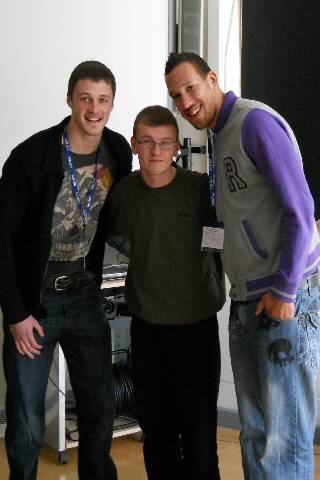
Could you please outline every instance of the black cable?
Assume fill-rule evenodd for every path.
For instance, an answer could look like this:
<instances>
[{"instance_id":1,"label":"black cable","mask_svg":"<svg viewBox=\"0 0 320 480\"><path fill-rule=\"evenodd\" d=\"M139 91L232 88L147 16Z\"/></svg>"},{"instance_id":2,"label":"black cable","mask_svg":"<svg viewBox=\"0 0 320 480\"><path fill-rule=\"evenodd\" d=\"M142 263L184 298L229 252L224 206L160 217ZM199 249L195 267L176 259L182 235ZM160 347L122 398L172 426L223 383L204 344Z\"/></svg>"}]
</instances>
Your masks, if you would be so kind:
<instances>
[{"instance_id":1,"label":"black cable","mask_svg":"<svg viewBox=\"0 0 320 480\"><path fill-rule=\"evenodd\" d=\"M131 343L128 349L117 349L112 351L112 355L126 354L126 362L112 363L112 370L114 378L115 410L116 416L127 420L127 427L135 424L135 420L123 414L131 414L133 403L133 397L134 391L131 372L131 366L130 362L131 358ZM50 375L49 374L49 379L56 389L60 393L65 397L66 421L69 420L75 421L75 426L77 421L76 412L76 406L74 401L67 402L67 393L62 391ZM65 428L66 432L66 438L70 440L77 440L73 437L79 432L77 426L71 429L66 426ZM54 359L53 365L57 371L58 367ZM69 408L67 405L69 402Z\"/></svg>"},{"instance_id":2,"label":"black cable","mask_svg":"<svg viewBox=\"0 0 320 480\"><path fill-rule=\"evenodd\" d=\"M60 393L65 397L66 395L66 393L62 391L59 387L51 377L50 374L48 378L49 378L49 379L59 392Z\"/></svg>"},{"instance_id":3,"label":"black cable","mask_svg":"<svg viewBox=\"0 0 320 480\"><path fill-rule=\"evenodd\" d=\"M123 349L120 349L113 351L113 354L118 354L125 353L127 356L127 361L120 363L113 363L112 368L114 379L115 405L115 411L116 415L123 413L127 413L132 410L134 389L133 385L131 368L130 359L130 354L129 350Z\"/></svg>"}]
</instances>

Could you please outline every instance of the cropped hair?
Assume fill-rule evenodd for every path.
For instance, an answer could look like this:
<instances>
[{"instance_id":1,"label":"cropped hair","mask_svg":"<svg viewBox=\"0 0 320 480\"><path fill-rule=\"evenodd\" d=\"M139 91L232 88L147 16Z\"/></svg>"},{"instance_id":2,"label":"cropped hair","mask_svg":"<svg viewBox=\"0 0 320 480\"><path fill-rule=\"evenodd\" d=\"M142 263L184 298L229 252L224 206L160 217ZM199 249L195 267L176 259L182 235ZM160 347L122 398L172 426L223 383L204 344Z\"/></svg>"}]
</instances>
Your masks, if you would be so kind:
<instances>
[{"instance_id":1,"label":"cropped hair","mask_svg":"<svg viewBox=\"0 0 320 480\"><path fill-rule=\"evenodd\" d=\"M115 78L111 70L102 63L98 61L90 60L81 63L75 67L70 76L68 84L68 94L71 98L72 96L76 85L79 80L88 79L97 82L102 80L111 85L113 95L113 99L115 97L116 89L116 83Z\"/></svg>"},{"instance_id":2,"label":"cropped hair","mask_svg":"<svg viewBox=\"0 0 320 480\"><path fill-rule=\"evenodd\" d=\"M134 122L133 131L133 136L136 137L137 129L140 124L144 124L148 126L164 126L171 125L175 128L176 132L176 137L178 140L179 134L179 129L176 118L173 114L168 108L159 105L155 105L146 107L138 113Z\"/></svg>"},{"instance_id":3,"label":"cropped hair","mask_svg":"<svg viewBox=\"0 0 320 480\"><path fill-rule=\"evenodd\" d=\"M179 53L171 52L166 63L165 68L165 76L169 74L172 70L182 63L187 62L192 64L195 68L198 74L203 78L207 76L211 69L210 68L203 58L198 55L194 53L188 52L181 52Z\"/></svg>"}]
</instances>

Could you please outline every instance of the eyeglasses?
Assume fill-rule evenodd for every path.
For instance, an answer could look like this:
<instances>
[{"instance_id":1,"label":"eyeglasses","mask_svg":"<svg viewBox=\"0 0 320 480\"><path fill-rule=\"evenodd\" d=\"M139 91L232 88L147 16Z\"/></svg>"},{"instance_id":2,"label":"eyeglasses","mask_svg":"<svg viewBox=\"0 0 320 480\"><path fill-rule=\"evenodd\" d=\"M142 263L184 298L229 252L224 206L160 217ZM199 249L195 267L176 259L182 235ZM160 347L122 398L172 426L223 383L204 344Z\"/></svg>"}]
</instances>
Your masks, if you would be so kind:
<instances>
[{"instance_id":1,"label":"eyeglasses","mask_svg":"<svg viewBox=\"0 0 320 480\"><path fill-rule=\"evenodd\" d=\"M159 145L159 148L162 150L168 150L173 149L176 144L176 142L173 142L169 140L165 140L158 142L156 142L152 140L137 140L137 143L141 145L142 145L143 148L150 150L154 149L156 145Z\"/></svg>"}]
</instances>

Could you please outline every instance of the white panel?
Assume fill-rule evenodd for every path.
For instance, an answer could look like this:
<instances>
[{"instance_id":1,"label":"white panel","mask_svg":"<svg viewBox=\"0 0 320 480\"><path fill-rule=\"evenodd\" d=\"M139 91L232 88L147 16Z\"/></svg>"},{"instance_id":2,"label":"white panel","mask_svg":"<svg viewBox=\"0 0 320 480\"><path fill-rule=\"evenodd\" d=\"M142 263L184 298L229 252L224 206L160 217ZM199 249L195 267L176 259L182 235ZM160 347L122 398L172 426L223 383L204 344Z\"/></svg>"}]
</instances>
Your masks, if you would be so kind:
<instances>
[{"instance_id":1,"label":"white panel","mask_svg":"<svg viewBox=\"0 0 320 480\"><path fill-rule=\"evenodd\" d=\"M91 3L85 0L56 1L30 0L26 2L12 0L2 4L0 22L1 64L0 88L2 93L1 110L1 123L0 168L14 146L32 134L60 121L70 111L65 103L68 78L73 68L83 60L94 59L101 61L111 68L117 79L117 92L109 126L123 134L130 139L134 117L142 107L153 104L167 105L167 93L163 75L165 62L167 58L168 34L168 6L165 0L138 0L96 0Z\"/></svg>"},{"instance_id":2,"label":"white panel","mask_svg":"<svg viewBox=\"0 0 320 480\"><path fill-rule=\"evenodd\" d=\"M208 3L208 63L211 68L218 74L219 84L223 91L226 92L232 88L238 96L240 92L240 0L210 0Z\"/></svg>"},{"instance_id":3,"label":"white panel","mask_svg":"<svg viewBox=\"0 0 320 480\"><path fill-rule=\"evenodd\" d=\"M219 333L220 339L224 339L228 340L229 337L228 332L229 315L230 307L231 302L228 293L230 288L230 284L227 278L228 277L225 277L226 285L226 302L222 309L218 313L219 329Z\"/></svg>"},{"instance_id":4,"label":"white panel","mask_svg":"<svg viewBox=\"0 0 320 480\"><path fill-rule=\"evenodd\" d=\"M237 404L234 386L232 383L221 381L220 387L220 391L218 401L218 408L230 410L237 410Z\"/></svg>"},{"instance_id":5,"label":"white panel","mask_svg":"<svg viewBox=\"0 0 320 480\"><path fill-rule=\"evenodd\" d=\"M231 361L229 353L229 346L228 339L220 339L221 351L221 381L223 381L228 382L232 384L234 382L233 378L233 374L231 365Z\"/></svg>"}]
</instances>

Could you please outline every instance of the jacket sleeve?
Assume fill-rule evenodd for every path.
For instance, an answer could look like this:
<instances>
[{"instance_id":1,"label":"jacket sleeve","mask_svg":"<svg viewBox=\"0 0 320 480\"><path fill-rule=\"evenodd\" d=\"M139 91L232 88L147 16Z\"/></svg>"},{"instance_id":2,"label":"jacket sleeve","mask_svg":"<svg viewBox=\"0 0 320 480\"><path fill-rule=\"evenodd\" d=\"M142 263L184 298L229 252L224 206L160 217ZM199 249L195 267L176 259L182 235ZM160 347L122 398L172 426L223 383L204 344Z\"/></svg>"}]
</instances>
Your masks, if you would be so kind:
<instances>
[{"instance_id":1,"label":"jacket sleeve","mask_svg":"<svg viewBox=\"0 0 320 480\"><path fill-rule=\"evenodd\" d=\"M113 140L113 149L115 157L116 163L116 169L115 182L116 182L125 176L129 174L132 170L132 153L131 148L127 140L120 134L116 132L113 132L114 135Z\"/></svg>"},{"instance_id":2,"label":"jacket sleeve","mask_svg":"<svg viewBox=\"0 0 320 480\"><path fill-rule=\"evenodd\" d=\"M13 324L23 320L30 314L26 309L23 303L19 286L17 282L15 264L15 240L18 233L20 221L23 217L28 200L29 192L27 176L23 174L23 170L19 164L17 156L13 151L4 166L2 176L0 180L0 287L0 302L5 322L9 324Z\"/></svg>"},{"instance_id":3,"label":"jacket sleeve","mask_svg":"<svg viewBox=\"0 0 320 480\"><path fill-rule=\"evenodd\" d=\"M112 234L111 227L114 232L114 222L112 202L113 204L113 191L120 180L131 172L132 168L132 153L130 145L124 137L120 134L107 129L107 140L111 149L115 163L113 167L114 181L112 186L107 196L105 204L101 212L100 217L101 221L99 223L98 228L103 229L103 237L110 239Z\"/></svg>"},{"instance_id":4,"label":"jacket sleeve","mask_svg":"<svg viewBox=\"0 0 320 480\"><path fill-rule=\"evenodd\" d=\"M131 244L129 239L130 235L130 220L127 215L127 209L123 200L123 196L121 194L121 181L120 184L116 186L110 194L107 207L108 228L106 238L108 244L130 258L131 248Z\"/></svg>"},{"instance_id":5,"label":"jacket sleeve","mask_svg":"<svg viewBox=\"0 0 320 480\"><path fill-rule=\"evenodd\" d=\"M254 109L249 114L244 125L242 143L247 154L252 160L260 172L266 179L283 207L283 217L282 248L280 262L277 270L274 275L274 282L271 288L271 292L286 302L294 303L297 289L302 280L314 229L314 204L303 170L302 162L299 154L291 139L286 127L281 120L270 113L260 109Z\"/></svg>"}]
</instances>

